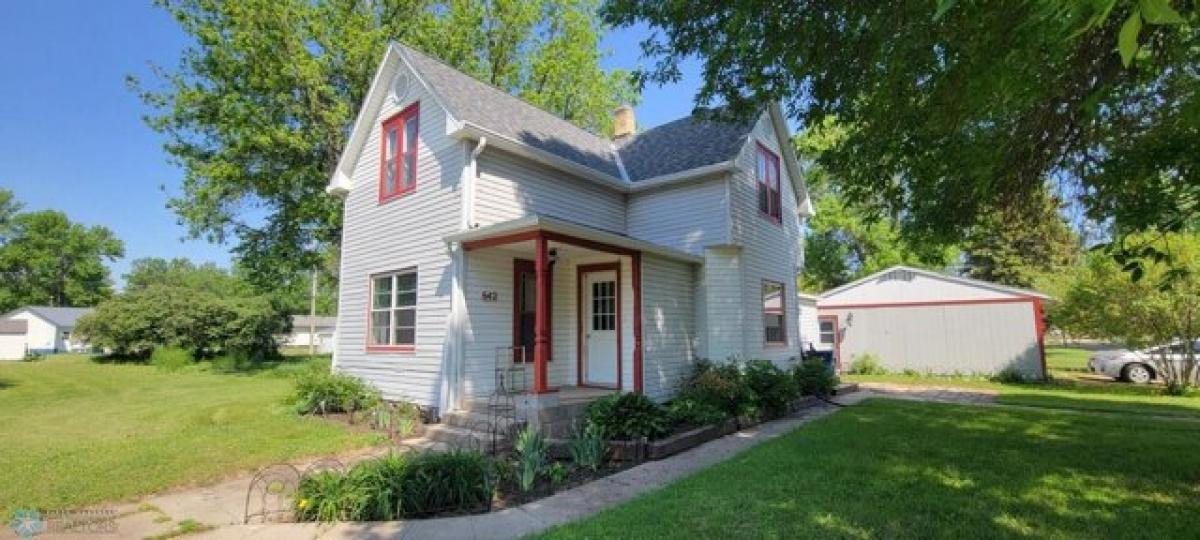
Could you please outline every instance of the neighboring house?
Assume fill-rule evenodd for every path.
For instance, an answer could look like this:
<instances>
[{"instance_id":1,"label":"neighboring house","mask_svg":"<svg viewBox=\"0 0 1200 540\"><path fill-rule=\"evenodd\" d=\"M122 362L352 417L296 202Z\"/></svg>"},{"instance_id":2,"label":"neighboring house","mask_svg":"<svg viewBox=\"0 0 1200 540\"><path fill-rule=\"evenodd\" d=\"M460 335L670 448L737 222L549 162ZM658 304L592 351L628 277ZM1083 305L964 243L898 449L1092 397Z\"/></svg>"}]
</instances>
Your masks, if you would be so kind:
<instances>
[{"instance_id":1,"label":"neighboring house","mask_svg":"<svg viewBox=\"0 0 1200 540\"><path fill-rule=\"evenodd\" d=\"M28 352L40 354L63 352L78 352L87 350L87 344L82 340L72 337L78 318L93 312L93 308L53 307L43 306L27 306L15 310L3 316L2 320L17 321L25 321L27 325L25 342Z\"/></svg>"},{"instance_id":2,"label":"neighboring house","mask_svg":"<svg viewBox=\"0 0 1200 540\"><path fill-rule=\"evenodd\" d=\"M27 353L26 344L26 335L28 327L27 321L23 320L0 320L0 360L20 360L25 358Z\"/></svg>"},{"instance_id":3,"label":"neighboring house","mask_svg":"<svg viewBox=\"0 0 1200 540\"><path fill-rule=\"evenodd\" d=\"M848 368L853 360L867 354L873 355L890 371L912 370L940 374L993 374L1009 368L1018 370L1027 377L1042 378L1045 374L1043 301L1050 297L1037 292L903 266L896 266L821 294L818 300L819 342L833 349L842 369Z\"/></svg>"},{"instance_id":4,"label":"neighboring house","mask_svg":"<svg viewBox=\"0 0 1200 540\"><path fill-rule=\"evenodd\" d=\"M291 320L291 332L281 337L280 341L281 345L289 347L307 347L311 344L315 345L317 350L324 353L332 352L337 318L333 316L292 315Z\"/></svg>"},{"instance_id":5,"label":"neighboring house","mask_svg":"<svg viewBox=\"0 0 1200 540\"><path fill-rule=\"evenodd\" d=\"M489 397L499 381L530 391L534 401L550 403L582 386L642 392L662 401L673 394L695 358L764 358L783 363L799 355L801 339L796 334L795 282L801 257L800 220L812 210L778 105L743 123L723 123L688 117L637 134L631 108L617 109L614 139L599 137L406 46L392 44L374 78L328 190L345 197L335 369L370 380L389 398L407 399L446 411Z\"/></svg>"}]
</instances>

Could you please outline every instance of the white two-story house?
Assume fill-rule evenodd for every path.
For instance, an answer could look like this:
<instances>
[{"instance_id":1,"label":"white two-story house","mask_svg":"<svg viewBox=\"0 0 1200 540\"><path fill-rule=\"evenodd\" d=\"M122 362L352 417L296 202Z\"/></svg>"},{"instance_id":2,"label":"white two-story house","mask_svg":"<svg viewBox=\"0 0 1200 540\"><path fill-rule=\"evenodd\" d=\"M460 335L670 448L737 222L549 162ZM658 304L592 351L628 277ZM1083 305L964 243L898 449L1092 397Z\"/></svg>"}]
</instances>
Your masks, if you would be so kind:
<instances>
[{"instance_id":1,"label":"white two-story house","mask_svg":"<svg viewBox=\"0 0 1200 540\"><path fill-rule=\"evenodd\" d=\"M388 398L409 400L445 412L492 395L498 387L553 402L555 396L590 388L642 392L658 400L670 398L695 359L766 358L783 364L801 354L795 283L802 255L801 222L812 210L780 110L774 105L747 122L725 123L690 117L637 133L631 108L623 107L614 114L615 138L600 137L404 45L392 44L383 58L328 188L345 199L335 369L370 381Z\"/></svg>"}]
</instances>

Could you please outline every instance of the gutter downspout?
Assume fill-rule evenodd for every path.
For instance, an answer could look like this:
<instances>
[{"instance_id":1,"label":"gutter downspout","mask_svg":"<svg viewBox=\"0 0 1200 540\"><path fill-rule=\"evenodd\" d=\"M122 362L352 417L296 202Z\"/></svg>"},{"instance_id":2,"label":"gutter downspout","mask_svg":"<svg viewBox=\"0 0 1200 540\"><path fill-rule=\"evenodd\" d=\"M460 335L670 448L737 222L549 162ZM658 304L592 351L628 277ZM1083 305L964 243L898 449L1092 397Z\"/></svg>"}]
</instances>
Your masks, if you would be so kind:
<instances>
[{"instance_id":1,"label":"gutter downspout","mask_svg":"<svg viewBox=\"0 0 1200 540\"><path fill-rule=\"evenodd\" d=\"M465 360L465 331L467 312L464 289L466 271L466 261L464 252L461 244L451 244L447 246L450 252L452 285L451 308L447 329L447 347L443 348L442 373L438 402L439 416L458 408L462 366ZM460 228L465 231L473 227L475 181L477 177L477 159L486 146L486 138L481 137L476 146L471 150L460 179L460 191L462 198L460 220Z\"/></svg>"}]
</instances>

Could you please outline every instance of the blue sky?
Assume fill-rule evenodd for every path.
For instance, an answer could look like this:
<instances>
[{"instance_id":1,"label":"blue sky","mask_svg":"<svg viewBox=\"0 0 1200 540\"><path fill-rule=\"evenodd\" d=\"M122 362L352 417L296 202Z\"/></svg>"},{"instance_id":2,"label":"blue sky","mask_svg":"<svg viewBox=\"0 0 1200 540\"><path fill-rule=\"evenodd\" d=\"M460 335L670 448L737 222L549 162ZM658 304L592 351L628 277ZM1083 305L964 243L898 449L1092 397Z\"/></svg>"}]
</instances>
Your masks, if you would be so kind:
<instances>
[{"instance_id":1,"label":"blue sky","mask_svg":"<svg viewBox=\"0 0 1200 540\"><path fill-rule=\"evenodd\" d=\"M149 62L173 67L188 40L171 17L145 0L7 2L0 20L0 176L0 187L13 190L28 209L58 209L77 222L108 227L125 242L126 257L110 266L118 282L132 259L151 257L186 257L199 262L229 263L228 246L213 245L201 240L183 240L187 233L164 203L178 189L182 172L168 162L159 138L140 121L146 107L125 87L126 74L149 79ZM689 114L698 84L698 65L692 63L682 66L685 76L679 83L663 88L647 88L637 109L639 127L650 127ZM606 37L602 47L613 52L605 67L636 68L640 59L639 42L647 35L644 28L617 31Z\"/></svg>"}]
</instances>

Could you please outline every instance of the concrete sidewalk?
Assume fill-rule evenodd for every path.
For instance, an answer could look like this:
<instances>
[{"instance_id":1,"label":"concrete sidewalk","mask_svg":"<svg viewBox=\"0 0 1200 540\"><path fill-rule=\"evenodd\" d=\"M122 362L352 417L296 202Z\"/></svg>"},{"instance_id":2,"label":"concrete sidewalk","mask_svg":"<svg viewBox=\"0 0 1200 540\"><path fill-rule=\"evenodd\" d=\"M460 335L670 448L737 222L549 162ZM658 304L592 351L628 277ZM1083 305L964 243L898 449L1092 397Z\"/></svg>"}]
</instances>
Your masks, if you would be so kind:
<instances>
[{"instance_id":1,"label":"concrete sidewalk","mask_svg":"<svg viewBox=\"0 0 1200 540\"><path fill-rule=\"evenodd\" d=\"M517 507L491 513L447 518L379 523L314 524L310 523L232 525L205 532L198 538L231 539L320 538L500 539L518 538L545 530L554 526L589 516L736 455L742 451L783 434L836 410L833 406L822 405L801 411L790 417L766 423L707 443L663 460L649 462L593 482Z\"/></svg>"}]
</instances>

